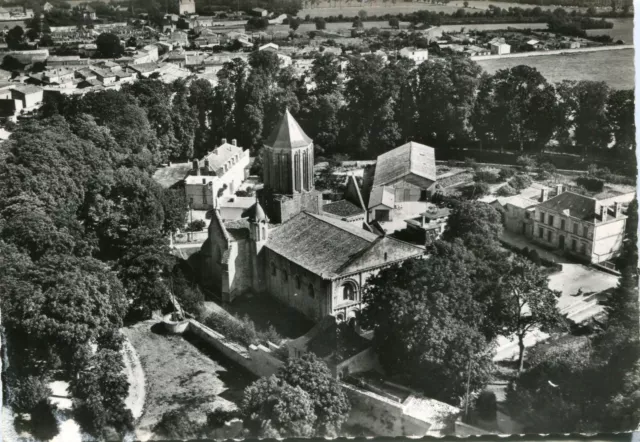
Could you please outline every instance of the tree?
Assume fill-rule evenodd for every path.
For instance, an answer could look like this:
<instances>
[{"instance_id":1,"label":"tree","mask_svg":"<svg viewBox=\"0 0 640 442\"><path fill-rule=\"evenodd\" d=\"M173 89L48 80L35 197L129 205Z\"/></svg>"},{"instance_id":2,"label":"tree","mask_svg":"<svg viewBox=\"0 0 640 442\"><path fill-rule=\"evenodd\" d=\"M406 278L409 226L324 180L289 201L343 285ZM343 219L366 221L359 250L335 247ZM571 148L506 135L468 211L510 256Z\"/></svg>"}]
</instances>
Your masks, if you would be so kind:
<instances>
[{"instance_id":1,"label":"tree","mask_svg":"<svg viewBox=\"0 0 640 442\"><path fill-rule=\"evenodd\" d=\"M73 377L70 382L70 389L74 397L74 413L78 422L85 431L95 436L104 436L109 428L114 428L121 438L128 431L133 430L133 418L130 411L125 404L129 386L125 372L121 352L109 349L100 349L81 364L77 377Z\"/></svg>"},{"instance_id":2,"label":"tree","mask_svg":"<svg viewBox=\"0 0 640 442\"><path fill-rule=\"evenodd\" d=\"M289 19L289 26L294 32L299 28L300 24L301 24L299 19L294 17L293 17Z\"/></svg>"},{"instance_id":3,"label":"tree","mask_svg":"<svg viewBox=\"0 0 640 442\"><path fill-rule=\"evenodd\" d=\"M523 151L540 151L550 140L556 128L555 107L556 98L554 88L535 68L522 65L513 68L500 70L490 77L485 77L481 80L477 98L471 120L476 136L484 143L505 146L509 149Z\"/></svg>"},{"instance_id":4,"label":"tree","mask_svg":"<svg viewBox=\"0 0 640 442\"><path fill-rule=\"evenodd\" d=\"M126 246L116 264L118 275L127 291L128 296L131 300L131 307L132 313L136 313L144 317L150 317L152 312L163 308L169 302L169 290L166 279L175 262L174 258L170 253L167 242L158 232L143 228L132 231L126 240Z\"/></svg>"},{"instance_id":5,"label":"tree","mask_svg":"<svg viewBox=\"0 0 640 442\"><path fill-rule=\"evenodd\" d=\"M243 399L240 407L246 427L252 435L269 438L304 437L313 437L316 418L312 401L307 393L299 387L293 387L274 376L259 379L245 389Z\"/></svg>"},{"instance_id":6,"label":"tree","mask_svg":"<svg viewBox=\"0 0 640 442\"><path fill-rule=\"evenodd\" d=\"M395 29L399 29L400 24L398 19L397 17L393 17L389 19L388 23L390 27Z\"/></svg>"},{"instance_id":7,"label":"tree","mask_svg":"<svg viewBox=\"0 0 640 442\"><path fill-rule=\"evenodd\" d=\"M277 377L292 387L299 387L307 393L313 405L316 418L314 435L318 437L322 436L333 437L337 436L342 425L348 417L350 406L348 399L340 384L332 374L325 363L319 359L312 353L308 353L299 358L291 359L278 370Z\"/></svg>"},{"instance_id":8,"label":"tree","mask_svg":"<svg viewBox=\"0 0 640 442\"><path fill-rule=\"evenodd\" d=\"M320 17L319 17L315 19L315 26L316 30L325 30L326 28L326 22L324 18Z\"/></svg>"},{"instance_id":9,"label":"tree","mask_svg":"<svg viewBox=\"0 0 640 442\"><path fill-rule=\"evenodd\" d=\"M522 372L524 364L524 355L525 351L524 340L527 334L537 329L544 331L561 326L563 322L562 317L557 307L557 299L561 293L548 288L548 278L538 266L522 258L515 256L510 264L508 273L505 274L500 284L501 301L503 309L501 313L503 320L501 334L506 337L514 335L518 338L519 353L518 358L518 373Z\"/></svg>"},{"instance_id":10,"label":"tree","mask_svg":"<svg viewBox=\"0 0 640 442\"><path fill-rule=\"evenodd\" d=\"M116 58L122 55L123 51L120 41L119 37L114 34L110 33L102 33L96 38L97 51L100 56L106 58Z\"/></svg>"},{"instance_id":11,"label":"tree","mask_svg":"<svg viewBox=\"0 0 640 442\"><path fill-rule=\"evenodd\" d=\"M20 49L24 39L25 34L23 28L20 26L16 26L12 28L7 32L6 41L9 49Z\"/></svg>"},{"instance_id":12,"label":"tree","mask_svg":"<svg viewBox=\"0 0 640 442\"><path fill-rule=\"evenodd\" d=\"M360 20L364 21L366 20L368 15L367 11L363 9L363 10L358 11L358 16L360 19Z\"/></svg>"},{"instance_id":13,"label":"tree","mask_svg":"<svg viewBox=\"0 0 640 442\"><path fill-rule=\"evenodd\" d=\"M430 397L452 403L457 403L458 398L464 394L469 375L472 389L482 387L488 380L487 376L491 370L491 354L488 341L483 335L480 329L483 318L483 306L474 300L471 280L467 265L473 258L461 245L436 242L433 247L437 250L437 257L433 255L427 260L405 261L402 265L385 269L370 279L364 293L363 326L374 331L373 345L384 368L391 374L404 374L414 388L418 388Z\"/></svg>"},{"instance_id":14,"label":"tree","mask_svg":"<svg viewBox=\"0 0 640 442\"><path fill-rule=\"evenodd\" d=\"M364 26L362 20L359 16L358 16L354 18L353 22L352 27L356 29L362 29Z\"/></svg>"},{"instance_id":15,"label":"tree","mask_svg":"<svg viewBox=\"0 0 640 442\"><path fill-rule=\"evenodd\" d=\"M463 145L469 138L468 121L474 106L474 97L479 83L482 70L478 64L466 58L455 57L421 64L417 69L416 75L412 80L412 89L415 95L416 109L416 136L425 142L439 147L446 148L450 146Z\"/></svg>"},{"instance_id":16,"label":"tree","mask_svg":"<svg viewBox=\"0 0 640 442\"><path fill-rule=\"evenodd\" d=\"M463 4L463 5L466 9L467 7L468 9L469 3L468 1L464 1Z\"/></svg>"},{"instance_id":17,"label":"tree","mask_svg":"<svg viewBox=\"0 0 640 442\"><path fill-rule=\"evenodd\" d=\"M614 147L616 150L630 152L635 151L636 142L635 137L635 122L634 115L635 103L633 90L614 90L609 93L607 108L608 110L607 114L615 142Z\"/></svg>"},{"instance_id":18,"label":"tree","mask_svg":"<svg viewBox=\"0 0 640 442\"><path fill-rule=\"evenodd\" d=\"M164 214L163 232L168 233L174 233L183 228L187 222L188 208L184 190L180 189L163 189L163 195L162 202Z\"/></svg>"},{"instance_id":19,"label":"tree","mask_svg":"<svg viewBox=\"0 0 640 442\"><path fill-rule=\"evenodd\" d=\"M9 392L8 401L14 411L20 413L30 413L42 402L46 402L52 393L46 382L46 380L35 376L27 376L23 378L11 379L9 383L8 394Z\"/></svg>"},{"instance_id":20,"label":"tree","mask_svg":"<svg viewBox=\"0 0 640 442\"><path fill-rule=\"evenodd\" d=\"M610 88L603 82L596 82L582 81L575 84L574 91L578 105L574 118L574 134L576 145L581 151L584 156L591 152L597 152L606 148L611 141L611 131L607 117L607 102L609 98Z\"/></svg>"},{"instance_id":21,"label":"tree","mask_svg":"<svg viewBox=\"0 0 640 442\"><path fill-rule=\"evenodd\" d=\"M265 17L252 17L248 20L247 25L248 29L258 30L264 30L268 28L269 24L268 19Z\"/></svg>"}]
</instances>

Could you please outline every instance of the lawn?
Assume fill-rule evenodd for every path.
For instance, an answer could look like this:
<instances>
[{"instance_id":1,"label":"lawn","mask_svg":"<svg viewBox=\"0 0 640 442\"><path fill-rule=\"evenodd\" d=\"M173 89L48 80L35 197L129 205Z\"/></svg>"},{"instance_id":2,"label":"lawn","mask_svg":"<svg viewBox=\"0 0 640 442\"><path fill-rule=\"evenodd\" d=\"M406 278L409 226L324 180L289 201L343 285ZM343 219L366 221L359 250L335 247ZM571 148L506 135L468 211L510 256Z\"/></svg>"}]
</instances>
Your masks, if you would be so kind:
<instances>
[{"instance_id":1,"label":"lawn","mask_svg":"<svg viewBox=\"0 0 640 442\"><path fill-rule=\"evenodd\" d=\"M154 321L146 321L127 328L123 331L138 353L144 372L146 387L145 409L136 427L136 437L140 440L156 440L162 438L154 434L153 429L164 413L171 410L185 409L193 420L204 423L208 413L218 408L229 410L236 409L245 387L251 383L255 378L240 368L231 364L220 355L202 346L198 341L162 334L160 324Z\"/></svg>"}]
</instances>

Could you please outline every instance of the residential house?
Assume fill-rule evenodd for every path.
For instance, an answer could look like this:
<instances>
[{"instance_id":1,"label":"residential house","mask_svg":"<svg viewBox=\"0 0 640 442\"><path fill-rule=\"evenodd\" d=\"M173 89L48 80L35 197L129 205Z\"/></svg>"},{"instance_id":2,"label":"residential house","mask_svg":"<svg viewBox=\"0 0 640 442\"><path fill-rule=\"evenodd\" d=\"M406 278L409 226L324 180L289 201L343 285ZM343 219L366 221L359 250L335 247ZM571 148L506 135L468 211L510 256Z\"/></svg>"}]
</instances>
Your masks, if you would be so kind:
<instances>
[{"instance_id":1,"label":"residential house","mask_svg":"<svg viewBox=\"0 0 640 442\"><path fill-rule=\"evenodd\" d=\"M578 259L593 263L598 263L610 260L619 254L623 242L627 216L622 213L622 203L615 202L611 207L593 198L568 191L563 192L560 186L561 193L550 199L546 199L544 195L540 204L536 206L533 215L533 241L563 254L568 254Z\"/></svg>"},{"instance_id":2,"label":"residential house","mask_svg":"<svg viewBox=\"0 0 640 442\"><path fill-rule=\"evenodd\" d=\"M39 87L30 85L20 85L11 90L12 99L22 101L22 108L27 109L32 109L42 104L43 98L43 89Z\"/></svg>"},{"instance_id":3,"label":"residential house","mask_svg":"<svg viewBox=\"0 0 640 442\"><path fill-rule=\"evenodd\" d=\"M490 48L491 54L500 55L509 54L511 50L511 46L503 42L502 43L498 42L494 42L496 43L490 43Z\"/></svg>"},{"instance_id":4,"label":"residential house","mask_svg":"<svg viewBox=\"0 0 640 442\"><path fill-rule=\"evenodd\" d=\"M543 44L539 41L534 39L531 39L526 42L526 46L531 50L539 50L543 48Z\"/></svg>"},{"instance_id":5,"label":"residential house","mask_svg":"<svg viewBox=\"0 0 640 442\"><path fill-rule=\"evenodd\" d=\"M196 5L195 0L179 0L179 13L180 15L184 15L195 14L196 12Z\"/></svg>"},{"instance_id":6,"label":"residential house","mask_svg":"<svg viewBox=\"0 0 640 442\"><path fill-rule=\"evenodd\" d=\"M185 180L185 190L187 199L191 204L191 208L203 210L218 208L218 198L227 195L234 195L239 186L246 178L246 170L249 165L249 151L238 146L235 138L230 145L224 138L222 144L207 154L200 160L194 159L192 172Z\"/></svg>"},{"instance_id":7,"label":"residential house","mask_svg":"<svg viewBox=\"0 0 640 442\"><path fill-rule=\"evenodd\" d=\"M414 61L418 65L423 62L428 60L428 49L419 49L415 47L404 47L399 51L399 55L403 57L408 58Z\"/></svg>"},{"instance_id":8,"label":"residential house","mask_svg":"<svg viewBox=\"0 0 640 442\"><path fill-rule=\"evenodd\" d=\"M268 11L266 9L255 7L257 8L254 8L250 11L251 15L257 16L260 17L265 17L268 15Z\"/></svg>"},{"instance_id":9,"label":"residential house","mask_svg":"<svg viewBox=\"0 0 640 442\"><path fill-rule=\"evenodd\" d=\"M97 80L104 86L109 86L115 84L117 80L117 77L115 73L109 70L97 68L98 67L92 67L91 69L96 75Z\"/></svg>"}]
</instances>

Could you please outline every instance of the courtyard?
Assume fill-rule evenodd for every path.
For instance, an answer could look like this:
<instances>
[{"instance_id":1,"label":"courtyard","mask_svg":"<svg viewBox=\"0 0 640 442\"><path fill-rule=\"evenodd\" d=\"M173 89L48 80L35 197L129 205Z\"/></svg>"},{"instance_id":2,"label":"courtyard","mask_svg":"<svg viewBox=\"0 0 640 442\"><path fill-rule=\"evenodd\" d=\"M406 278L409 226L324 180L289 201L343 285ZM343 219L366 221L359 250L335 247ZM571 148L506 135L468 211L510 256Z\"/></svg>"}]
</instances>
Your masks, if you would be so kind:
<instances>
[{"instance_id":1,"label":"courtyard","mask_svg":"<svg viewBox=\"0 0 640 442\"><path fill-rule=\"evenodd\" d=\"M158 322L149 320L124 329L125 334L137 352L144 371L146 391L144 411L136 426L135 433L136 440L156 440L162 438L154 433L154 428L166 411L184 409L195 422L204 423L208 414L216 409L234 410L241 399L245 387L255 380L251 374L232 364L221 355L204 347L194 338L170 335L164 335Z\"/></svg>"}]
</instances>

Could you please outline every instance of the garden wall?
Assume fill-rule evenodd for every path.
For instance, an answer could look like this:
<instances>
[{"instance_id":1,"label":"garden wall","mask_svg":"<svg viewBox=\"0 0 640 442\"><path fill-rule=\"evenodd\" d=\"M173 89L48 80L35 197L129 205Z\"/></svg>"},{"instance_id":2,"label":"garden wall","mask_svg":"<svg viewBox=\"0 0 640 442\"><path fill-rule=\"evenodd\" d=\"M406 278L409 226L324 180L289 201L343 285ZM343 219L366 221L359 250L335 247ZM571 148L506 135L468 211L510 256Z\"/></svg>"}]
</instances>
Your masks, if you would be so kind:
<instances>
[{"instance_id":1,"label":"garden wall","mask_svg":"<svg viewBox=\"0 0 640 442\"><path fill-rule=\"evenodd\" d=\"M370 347L338 364L336 368L337 373L340 373L343 377L352 374L374 370L382 374L383 372L379 362L378 357L374 350Z\"/></svg>"},{"instance_id":2,"label":"garden wall","mask_svg":"<svg viewBox=\"0 0 640 442\"><path fill-rule=\"evenodd\" d=\"M221 353L226 357L249 371L253 374L260 377L273 375L284 363L272 354L271 350L261 345L258 346L252 345L248 348L231 341L227 340L225 336L194 320L189 320L189 325L186 332L192 333Z\"/></svg>"}]
</instances>

